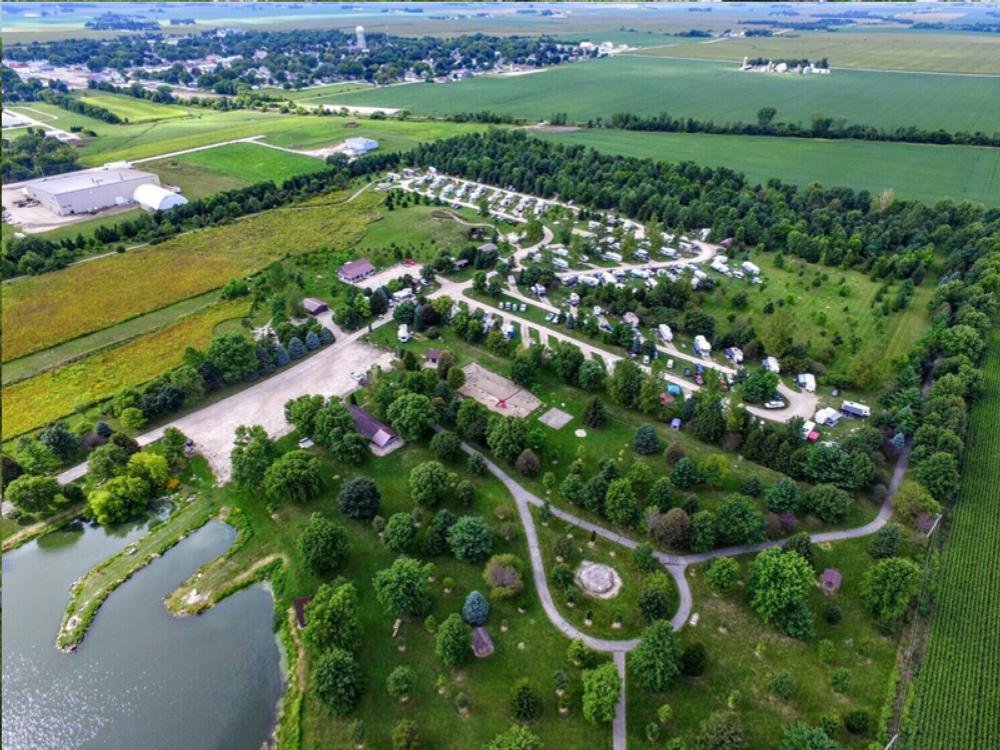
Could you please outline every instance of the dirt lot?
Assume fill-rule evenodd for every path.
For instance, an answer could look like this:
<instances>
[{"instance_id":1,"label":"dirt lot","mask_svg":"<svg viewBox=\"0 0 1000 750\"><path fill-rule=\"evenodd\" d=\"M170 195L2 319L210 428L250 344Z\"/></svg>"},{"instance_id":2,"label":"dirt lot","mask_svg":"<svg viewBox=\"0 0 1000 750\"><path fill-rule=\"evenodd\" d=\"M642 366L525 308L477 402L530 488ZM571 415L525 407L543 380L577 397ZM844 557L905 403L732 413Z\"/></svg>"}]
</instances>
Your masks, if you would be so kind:
<instances>
[{"instance_id":1,"label":"dirt lot","mask_svg":"<svg viewBox=\"0 0 1000 750\"><path fill-rule=\"evenodd\" d=\"M467 380L465 385L458 392L475 399L497 413L510 416L525 417L540 406L540 401L528 391L515 383L475 364L470 364L464 368ZM506 408L499 405L501 400L505 402Z\"/></svg>"}]
</instances>

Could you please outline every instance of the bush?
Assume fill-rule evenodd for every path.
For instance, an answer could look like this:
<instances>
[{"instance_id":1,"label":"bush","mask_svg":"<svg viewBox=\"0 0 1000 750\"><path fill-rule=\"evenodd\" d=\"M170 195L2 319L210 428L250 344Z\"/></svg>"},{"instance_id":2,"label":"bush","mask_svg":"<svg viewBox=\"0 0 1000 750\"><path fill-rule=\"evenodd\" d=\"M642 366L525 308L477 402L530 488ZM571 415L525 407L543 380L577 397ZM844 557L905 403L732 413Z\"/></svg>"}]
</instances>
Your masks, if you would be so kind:
<instances>
[{"instance_id":1,"label":"bush","mask_svg":"<svg viewBox=\"0 0 1000 750\"><path fill-rule=\"evenodd\" d=\"M814 545L808 532L800 532L788 538L782 549L787 553L793 552L797 554L809 563L810 567L815 567L815 558Z\"/></svg>"},{"instance_id":2,"label":"bush","mask_svg":"<svg viewBox=\"0 0 1000 750\"><path fill-rule=\"evenodd\" d=\"M571 663L580 668L584 669L588 669L595 665L597 660L597 654L583 643L583 639L575 639L569 646L567 652L567 657Z\"/></svg>"},{"instance_id":3,"label":"bush","mask_svg":"<svg viewBox=\"0 0 1000 750\"><path fill-rule=\"evenodd\" d=\"M416 678L414 672L410 667L404 666L398 666L392 671L387 679L387 691L392 698L399 700L409 696L414 686Z\"/></svg>"},{"instance_id":4,"label":"bush","mask_svg":"<svg viewBox=\"0 0 1000 750\"><path fill-rule=\"evenodd\" d=\"M537 476L540 470L540 460L533 450L529 449L525 449L517 458L515 465L518 471L524 476L530 478Z\"/></svg>"},{"instance_id":5,"label":"bush","mask_svg":"<svg viewBox=\"0 0 1000 750\"><path fill-rule=\"evenodd\" d=\"M651 574L655 572L659 569L660 565L654 554L655 550L652 544L647 542L641 544L632 551L631 558L632 564L643 574Z\"/></svg>"},{"instance_id":6,"label":"bush","mask_svg":"<svg viewBox=\"0 0 1000 750\"><path fill-rule=\"evenodd\" d=\"M386 550L396 553L405 552L411 545L415 539L416 531L411 514L401 512L391 516L386 524L382 540Z\"/></svg>"},{"instance_id":7,"label":"bush","mask_svg":"<svg viewBox=\"0 0 1000 750\"><path fill-rule=\"evenodd\" d=\"M853 500L847 492L832 485L818 485L804 495L804 506L807 511L828 523L838 523L846 519L853 506Z\"/></svg>"},{"instance_id":8,"label":"bush","mask_svg":"<svg viewBox=\"0 0 1000 750\"><path fill-rule=\"evenodd\" d=\"M460 560L471 562L483 562L490 556L492 547L492 534L489 528L482 519L469 516L463 516L449 529L447 539L456 558Z\"/></svg>"},{"instance_id":9,"label":"bush","mask_svg":"<svg viewBox=\"0 0 1000 750\"><path fill-rule=\"evenodd\" d=\"M558 563L552 567L550 575L552 581L554 585L560 588L566 588L574 583L574 573L571 567L564 563Z\"/></svg>"},{"instance_id":10,"label":"bush","mask_svg":"<svg viewBox=\"0 0 1000 750\"><path fill-rule=\"evenodd\" d=\"M660 441L654 427L650 424L644 422L636 431L633 440L633 446L636 452L642 455L651 455L660 451Z\"/></svg>"},{"instance_id":11,"label":"bush","mask_svg":"<svg viewBox=\"0 0 1000 750\"><path fill-rule=\"evenodd\" d=\"M662 544L673 549L686 549L689 545L691 521L687 513L682 508L672 508L658 520L652 530L653 536Z\"/></svg>"},{"instance_id":12,"label":"bush","mask_svg":"<svg viewBox=\"0 0 1000 750\"><path fill-rule=\"evenodd\" d=\"M607 411L601 399L595 396L588 401L582 414L581 420L585 426L594 429L600 429L604 427L607 421Z\"/></svg>"},{"instance_id":13,"label":"bush","mask_svg":"<svg viewBox=\"0 0 1000 750\"><path fill-rule=\"evenodd\" d=\"M805 641L814 635L814 617L812 613L804 602L799 601L792 604L776 615L775 620L777 626L786 636Z\"/></svg>"},{"instance_id":14,"label":"bush","mask_svg":"<svg viewBox=\"0 0 1000 750\"><path fill-rule=\"evenodd\" d=\"M496 598L510 598L522 592L524 587L523 578L523 563L519 558L511 554L493 556L486 564L483 575L484 582L491 588L491 597Z\"/></svg>"},{"instance_id":15,"label":"bush","mask_svg":"<svg viewBox=\"0 0 1000 750\"><path fill-rule=\"evenodd\" d=\"M830 684L834 691L838 693L845 694L850 691L853 683L853 675L849 669L841 667L832 671L830 678Z\"/></svg>"},{"instance_id":16,"label":"bush","mask_svg":"<svg viewBox=\"0 0 1000 750\"><path fill-rule=\"evenodd\" d=\"M896 556L903 541L903 531L901 525L894 523L889 523L880 529L872 536L868 548L869 555L875 559L884 559Z\"/></svg>"},{"instance_id":17,"label":"bush","mask_svg":"<svg viewBox=\"0 0 1000 750\"><path fill-rule=\"evenodd\" d=\"M462 610L462 618L469 624L478 626L484 624L489 614L489 605L487 601L480 592L473 590L467 597Z\"/></svg>"},{"instance_id":18,"label":"bush","mask_svg":"<svg viewBox=\"0 0 1000 750\"><path fill-rule=\"evenodd\" d=\"M790 698L794 689L794 682L791 675L788 671L781 671L770 678L767 683L767 691L783 702L787 702Z\"/></svg>"},{"instance_id":19,"label":"bush","mask_svg":"<svg viewBox=\"0 0 1000 750\"><path fill-rule=\"evenodd\" d=\"M680 442L674 441L664 450L664 459L668 465L673 466L677 464L677 462L686 457L686 451Z\"/></svg>"},{"instance_id":20,"label":"bush","mask_svg":"<svg viewBox=\"0 0 1000 750\"><path fill-rule=\"evenodd\" d=\"M467 470L471 473L477 476L481 476L485 474L487 470L487 466L485 458L480 453L475 453L469 457L467 464Z\"/></svg>"},{"instance_id":21,"label":"bush","mask_svg":"<svg viewBox=\"0 0 1000 750\"><path fill-rule=\"evenodd\" d=\"M454 667L458 666L466 660L471 650L471 629L464 623L459 615L453 613L440 625L436 638L436 654L446 665Z\"/></svg>"},{"instance_id":22,"label":"bush","mask_svg":"<svg viewBox=\"0 0 1000 750\"><path fill-rule=\"evenodd\" d=\"M432 439L430 445L431 450L439 461L444 462L448 462L453 460L461 454L461 439L454 432L444 431L436 434Z\"/></svg>"},{"instance_id":23,"label":"bush","mask_svg":"<svg viewBox=\"0 0 1000 750\"><path fill-rule=\"evenodd\" d=\"M404 719L400 719L394 726L392 732L392 750L417 750L420 746L418 727L415 721Z\"/></svg>"},{"instance_id":24,"label":"bush","mask_svg":"<svg viewBox=\"0 0 1000 750\"><path fill-rule=\"evenodd\" d=\"M123 426L132 429L137 429L143 427L146 423L146 418L144 413L140 408L134 407L130 407L123 410L119 416L119 420Z\"/></svg>"},{"instance_id":25,"label":"bush","mask_svg":"<svg viewBox=\"0 0 1000 750\"><path fill-rule=\"evenodd\" d=\"M693 486L697 480L697 473L694 464L690 459L683 457L675 463L670 475L670 481L677 488L686 490Z\"/></svg>"},{"instance_id":26,"label":"bush","mask_svg":"<svg viewBox=\"0 0 1000 750\"><path fill-rule=\"evenodd\" d=\"M855 735L863 735L867 734L870 724L870 718L868 713L863 710L855 710L844 716L844 724L848 731Z\"/></svg>"},{"instance_id":27,"label":"bush","mask_svg":"<svg viewBox=\"0 0 1000 750\"><path fill-rule=\"evenodd\" d=\"M726 557L715 560L705 573L705 582L710 591L719 595L725 595L732 591L736 586L741 573L739 563L732 558Z\"/></svg>"},{"instance_id":28,"label":"bush","mask_svg":"<svg viewBox=\"0 0 1000 750\"><path fill-rule=\"evenodd\" d=\"M681 671L683 675L695 677L703 675L707 667L707 653L705 647L700 643L692 643L683 650L681 657Z\"/></svg>"},{"instance_id":29,"label":"bush","mask_svg":"<svg viewBox=\"0 0 1000 750\"><path fill-rule=\"evenodd\" d=\"M346 650L334 647L327 650L319 659L312 680L312 690L319 703L336 716L342 716L350 712L357 704L365 688L365 679L353 656Z\"/></svg>"},{"instance_id":30,"label":"bush","mask_svg":"<svg viewBox=\"0 0 1000 750\"><path fill-rule=\"evenodd\" d=\"M508 706L511 714L517 721L530 721L539 715L541 708L541 703L538 696L526 680L522 680L513 689L508 700Z\"/></svg>"},{"instance_id":31,"label":"bush","mask_svg":"<svg viewBox=\"0 0 1000 750\"><path fill-rule=\"evenodd\" d=\"M746 747L746 738L738 716L734 713L719 712L712 715L701 724L697 742L700 750L741 750Z\"/></svg>"},{"instance_id":32,"label":"bush","mask_svg":"<svg viewBox=\"0 0 1000 750\"><path fill-rule=\"evenodd\" d=\"M740 494L750 497L755 497L759 496L762 490L762 485L760 479L757 477L752 475L742 480L739 490Z\"/></svg>"},{"instance_id":33,"label":"bush","mask_svg":"<svg viewBox=\"0 0 1000 750\"><path fill-rule=\"evenodd\" d=\"M832 606L828 608L826 615L826 622L831 625L836 625L840 623L843 617L843 613L840 607L836 606Z\"/></svg>"}]
</instances>

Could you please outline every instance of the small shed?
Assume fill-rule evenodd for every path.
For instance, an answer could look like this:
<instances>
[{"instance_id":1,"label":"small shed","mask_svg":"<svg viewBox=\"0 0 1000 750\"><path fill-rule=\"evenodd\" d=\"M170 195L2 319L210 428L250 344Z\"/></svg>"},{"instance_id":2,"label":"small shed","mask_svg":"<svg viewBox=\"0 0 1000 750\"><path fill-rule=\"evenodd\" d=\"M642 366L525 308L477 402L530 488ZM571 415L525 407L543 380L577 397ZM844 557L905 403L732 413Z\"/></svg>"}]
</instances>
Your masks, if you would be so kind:
<instances>
[{"instance_id":1,"label":"small shed","mask_svg":"<svg viewBox=\"0 0 1000 750\"><path fill-rule=\"evenodd\" d=\"M499 250L498 246L495 243L489 242L478 247L478 250L485 252L489 252Z\"/></svg>"},{"instance_id":2,"label":"small shed","mask_svg":"<svg viewBox=\"0 0 1000 750\"><path fill-rule=\"evenodd\" d=\"M820 578L820 587L827 593L834 593L838 591L842 582L842 574L834 568L826 568L823 572Z\"/></svg>"},{"instance_id":3,"label":"small shed","mask_svg":"<svg viewBox=\"0 0 1000 750\"><path fill-rule=\"evenodd\" d=\"M473 631L473 651L478 658L485 658L491 655L494 651L494 644L488 632L484 626L478 626Z\"/></svg>"},{"instance_id":4,"label":"small shed","mask_svg":"<svg viewBox=\"0 0 1000 750\"><path fill-rule=\"evenodd\" d=\"M679 418L673 418L671 422L671 428L675 430L680 430L682 427L682 420Z\"/></svg>"},{"instance_id":5,"label":"small shed","mask_svg":"<svg viewBox=\"0 0 1000 750\"><path fill-rule=\"evenodd\" d=\"M469 266L469 261L466 259L459 259L454 262L454 270L458 271L464 269Z\"/></svg>"},{"instance_id":6,"label":"small shed","mask_svg":"<svg viewBox=\"0 0 1000 750\"><path fill-rule=\"evenodd\" d=\"M306 614L306 606L312 601L314 597L310 596L295 599L293 603L298 627L301 629L305 628L306 624L305 616Z\"/></svg>"},{"instance_id":7,"label":"small shed","mask_svg":"<svg viewBox=\"0 0 1000 750\"><path fill-rule=\"evenodd\" d=\"M428 363L437 366L439 360L441 356L441 351L437 349L432 348L428 350L426 356Z\"/></svg>"},{"instance_id":8,"label":"small shed","mask_svg":"<svg viewBox=\"0 0 1000 750\"><path fill-rule=\"evenodd\" d=\"M329 309L327 303L324 302L316 298L306 298L302 300L302 305L306 312L314 316L327 311Z\"/></svg>"}]
</instances>

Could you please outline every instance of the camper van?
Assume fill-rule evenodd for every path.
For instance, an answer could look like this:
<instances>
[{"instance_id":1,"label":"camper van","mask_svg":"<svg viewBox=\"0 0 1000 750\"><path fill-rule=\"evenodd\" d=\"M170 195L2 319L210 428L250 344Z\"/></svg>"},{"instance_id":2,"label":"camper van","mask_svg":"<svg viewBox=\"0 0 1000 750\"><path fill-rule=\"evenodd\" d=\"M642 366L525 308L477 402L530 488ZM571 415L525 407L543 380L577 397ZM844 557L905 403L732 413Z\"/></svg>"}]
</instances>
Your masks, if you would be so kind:
<instances>
[{"instance_id":1,"label":"camper van","mask_svg":"<svg viewBox=\"0 0 1000 750\"><path fill-rule=\"evenodd\" d=\"M672 331L670 327L666 324L659 324L657 327L657 331L660 338L667 342L671 342L673 337Z\"/></svg>"},{"instance_id":2,"label":"camper van","mask_svg":"<svg viewBox=\"0 0 1000 750\"><path fill-rule=\"evenodd\" d=\"M841 412L848 417L859 417L866 418L870 416L871 410L869 406L855 402L848 401L844 401L841 408Z\"/></svg>"},{"instance_id":3,"label":"camper van","mask_svg":"<svg viewBox=\"0 0 1000 750\"><path fill-rule=\"evenodd\" d=\"M401 324L398 328L397 337L399 342L404 343L408 341L410 337L408 330L408 326L405 324Z\"/></svg>"},{"instance_id":4,"label":"camper van","mask_svg":"<svg viewBox=\"0 0 1000 750\"><path fill-rule=\"evenodd\" d=\"M710 355L711 351L711 345L705 336L701 335L698 335L694 337L693 346L695 353L706 357Z\"/></svg>"}]
</instances>

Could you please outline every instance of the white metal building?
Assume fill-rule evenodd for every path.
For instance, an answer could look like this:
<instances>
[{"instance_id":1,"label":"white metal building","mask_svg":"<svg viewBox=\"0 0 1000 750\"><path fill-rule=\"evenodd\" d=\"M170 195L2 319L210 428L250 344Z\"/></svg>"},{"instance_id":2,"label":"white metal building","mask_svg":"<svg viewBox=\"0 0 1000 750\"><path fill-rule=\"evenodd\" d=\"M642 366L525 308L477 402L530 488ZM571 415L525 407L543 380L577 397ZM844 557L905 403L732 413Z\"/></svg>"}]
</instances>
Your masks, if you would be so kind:
<instances>
[{"instance_id":1,"label":"white metal building","mask_svg":"<svg viewBox=\"0 0 1000 750\"><path fill-rule=\"evenodd\" d=\"M355 138L349 138L344 141L347 149L355 155L362 155L370 151L378 149L378 141L368 138L359 137Z\"/></svg>"},{"instance_id":2,"label":"white metal building","mask_svg":"<svg viewBox=\"0 0 1000 750\"><path fill-rule=\"evenodd\" d=\"M180 195L155 184L141 184L134 190L133 200L141 207L149 211L166 210L188 203L187 199Z\"/></svg>"},{"instance_id":3,"label":"white metal building","mask_svg":"<svg viewBox=\"0 0 1000 750\"><path fill-rule=\"evenodd\" d=\"M143 185L160 186L159 176L154 174L126 168L117 168L100 171L79 172L35 181L26 184L23 189L25 196L34 200L57 215L64 216L91 212L119 205L127 205L133 202L136 189Z\"/></svg>"}]
</instances>

